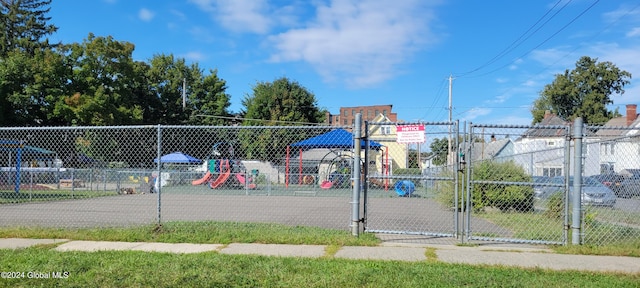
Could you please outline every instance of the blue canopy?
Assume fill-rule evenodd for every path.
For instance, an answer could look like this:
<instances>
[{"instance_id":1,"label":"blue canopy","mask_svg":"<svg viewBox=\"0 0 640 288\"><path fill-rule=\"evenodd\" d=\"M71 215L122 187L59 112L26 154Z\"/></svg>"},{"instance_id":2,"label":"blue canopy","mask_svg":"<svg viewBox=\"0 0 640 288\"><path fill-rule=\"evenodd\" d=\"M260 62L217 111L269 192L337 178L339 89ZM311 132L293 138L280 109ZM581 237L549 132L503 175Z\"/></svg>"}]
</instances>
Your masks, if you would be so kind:
<instances>
[{"instance_id":1,"label":"blue canopy","mask_svg":"<svg viewBox=\"0 0 640 288\"><path fill-rule=\"evenodd\" d=\"M343 129L337 129L326 133L291 144L290 146L295 147L299 147L305 149L323 148L334 149L352 149L354 146L353 134ZM378 149L382 147L380 143L373 141L369 141L369 148L374 149ZM366 148L364 140L361 140L361 148L364 149Z\"/></svg>"},{"instance_id":2,"label":"blue canopy","mask_svg":"<svg viewBox=\"0 0 640 288\"><path fill-rule=\"evenodd\" d=\"M161 156L161 158L160 159L162 163L172 163L185 164L200 163L203 161L194 157L181 152L174 152L169 154ZM158 161L157 157L154 161L156 164Z\"/></svg>"}]
</instances>

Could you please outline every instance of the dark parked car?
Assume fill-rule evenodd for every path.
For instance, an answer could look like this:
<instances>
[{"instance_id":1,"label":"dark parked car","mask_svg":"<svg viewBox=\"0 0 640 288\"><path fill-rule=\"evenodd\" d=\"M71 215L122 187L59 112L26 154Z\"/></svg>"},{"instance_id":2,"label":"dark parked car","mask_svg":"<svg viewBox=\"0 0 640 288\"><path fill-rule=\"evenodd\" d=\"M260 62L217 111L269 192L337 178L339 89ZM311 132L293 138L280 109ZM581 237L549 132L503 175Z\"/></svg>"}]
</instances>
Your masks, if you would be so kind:
<instances>
[{"instance_id":1,"label":"dark parked car","mask_svg":"<svg viewBox=\"0 0 640 288\"><path fill-rule=\"evenodd\" d=\"M617 197L626 198L630 198L634 196L640 196L640 178L636 176L631 176L629 177L625 177L620 186L620 187L619 191L615 194L619 196Z\"/></svg>"},{"instance_id":2,"label":"dark parked car","mask_svg":"<svg viewBox=\"0 0 640 288\"><path fill-rule=\"evenodd\" d=\"M602 174L591 176L595 179L599 181L613 191L616 196L621 197L623 188L623 182L625 181L625 177L622 175L614 173L605 173L607 174Z\"/></svg>"}]
</instances>

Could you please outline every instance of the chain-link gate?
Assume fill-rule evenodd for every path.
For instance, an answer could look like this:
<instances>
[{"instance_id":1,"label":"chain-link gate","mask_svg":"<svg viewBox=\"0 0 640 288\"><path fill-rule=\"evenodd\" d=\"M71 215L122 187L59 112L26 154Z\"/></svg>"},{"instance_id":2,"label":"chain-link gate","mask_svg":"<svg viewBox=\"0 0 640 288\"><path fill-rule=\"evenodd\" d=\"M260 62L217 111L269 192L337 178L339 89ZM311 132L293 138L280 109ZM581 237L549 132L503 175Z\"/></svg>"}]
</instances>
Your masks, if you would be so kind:
<instances>
[{"instance_id":1,"label":"chain-link gate","mask_svg":"<svg viewBox=\"0 0 640 288\"><path fill-rule=\"evenodd\" d=\"M569 175L572 160L570 150L571 140L569 126L508 126L471 124L467 136L461 146L466 152L469 167L463 171L466 180L467 222L465 233L471 240L482 240L527 243L560 244L565 243L567 237L568 211L565 175Z\"/></svg>"},{"instance_id":2,"label":"chain-link gate","mask_svg":"<svg viewBox=\"0 0 640 288\"><path fill-rule=\"evenodd\" d=\"M365 159L364 226L365 232L424 235L438 237L454 237L458 236L459 212L460 204L456 196L459 192L458 177L458 163L451 159L457 159L457 154L447 151L454 151L459 139L457 123L365 123L369 143L378 143L380 148L366 155ZM396 132L398 125L424 125L426 136L434 149L427 153L422 153L425 143L398 143L398 136Z\"/></svg>"}]
</instances>

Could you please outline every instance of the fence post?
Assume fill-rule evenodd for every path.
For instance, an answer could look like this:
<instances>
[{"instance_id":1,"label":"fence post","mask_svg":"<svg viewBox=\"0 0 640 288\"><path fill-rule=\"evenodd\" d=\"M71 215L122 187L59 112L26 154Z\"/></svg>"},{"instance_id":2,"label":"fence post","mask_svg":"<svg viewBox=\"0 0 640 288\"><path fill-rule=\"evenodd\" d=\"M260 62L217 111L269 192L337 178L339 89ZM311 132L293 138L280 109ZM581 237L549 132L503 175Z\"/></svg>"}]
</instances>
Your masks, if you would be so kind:
<instances>
[{"instance_id":1,"label":"fence post","mask_svg":"<svg viewBox=\"0 0 640 288\"><path fill-rule=\"evenodd\" d=\"M574 171L573 192L570 192L572 197L572 244L577 245L581 244L581 222L582 218L581 207L581 194L582 160L582 137L583 121L581 117L577 117L574 122Z\"/></svg>"},{"instance_id":2,"label":"fence post","mask_svg":"<svg viewBox=\"0 0 640 288\"><path fill-rule=\"evenodd\" d=\"M360 168L361 138L361 128L362 122L360 113L355 114L354 137L354 156L352 174L353 191L352 200L352 219L351 228L353 236L359 236L359 226L360 220L359 213L360 209L359 205L360 189L360 172Z\"/></svg>"},{"instance_id":3,"label":"fence post","mask_svg":"<svg viewBox=\"0 0 640 288\"><path fill-rule=\"evenodd\" d=\"M162 162L161 164L162 144L162 134L161 125L157 125L157 160L158 158L157 165L157 175L154 183L152 183L154 187L153 189L157 186L157 213L157 217L158 225L162 225L161 218L161 192L162 188L161 181L161 168Z\"/></svg>"}]
</instances>

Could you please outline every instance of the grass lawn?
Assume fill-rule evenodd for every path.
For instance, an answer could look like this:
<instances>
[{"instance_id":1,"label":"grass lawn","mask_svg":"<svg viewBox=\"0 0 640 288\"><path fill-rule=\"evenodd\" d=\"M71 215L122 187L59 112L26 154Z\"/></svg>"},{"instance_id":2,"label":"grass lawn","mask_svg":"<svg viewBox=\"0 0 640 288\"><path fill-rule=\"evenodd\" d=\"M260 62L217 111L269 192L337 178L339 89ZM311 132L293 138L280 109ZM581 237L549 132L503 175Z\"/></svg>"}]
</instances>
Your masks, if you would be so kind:
<instances>
[{"instance_id":1,"label":"grass lawn","mask_svg":"<svg viewBox=\"0 0 640 288\"><path fill-rule=\"evenodd\" d=\"M640 282L640 275L582 272L562 272L549 270L439 263L430 252L427 262L413 262L338 259L331 257L331 251L343 246L356 245L371 246L381 243L374 235L365 233L356 239L347 231L305 227L293 227L277 224L267 224L224 222L170 222L160 226L150 226L122 228L61 229L51 228L0 228L0 238L20 237L29 238L63 238L81 240L211 243L276 243L328 245L326 258L307 258L270 257L247 255L226 255L213 252L194 254L177 254L133 251L59 252L52 250L52 246L43 246L14 250L0 250L0 270L25 272L21 279L0 279L0 287L64 286L69 287L462 287L637 287ZM54 272L67 272L68 277L64 279L41 279L29 278L29 272L36 272L53 277ZM581 253L593 254L586 247Z\"/></svg>"},{"instance_id":2,"label":"grass lawn","mask_svg":"<svg viewBox=\"0 0 640 288\"><path fill-rule=\"evenodd\" d=\"M226 255L217 253L183 254L156 253L129 251L115 252L111 251L95 252L56 252L45 246L18 250L0 250L0 265L3 271L32 271L41 273L60 272L69 276L65 279L29 279L27 274L21 279L0 279L0 287L35 287L39 286L90 287L374 287L636 287L640 280L640 275L628 275L582 272L564 272L536 269L523 269L439 263L431 261L417 262L347 260L343 259L323 258L318 259L304 258L271 257L244 255Z\"/></svg>"}]
</instances>

